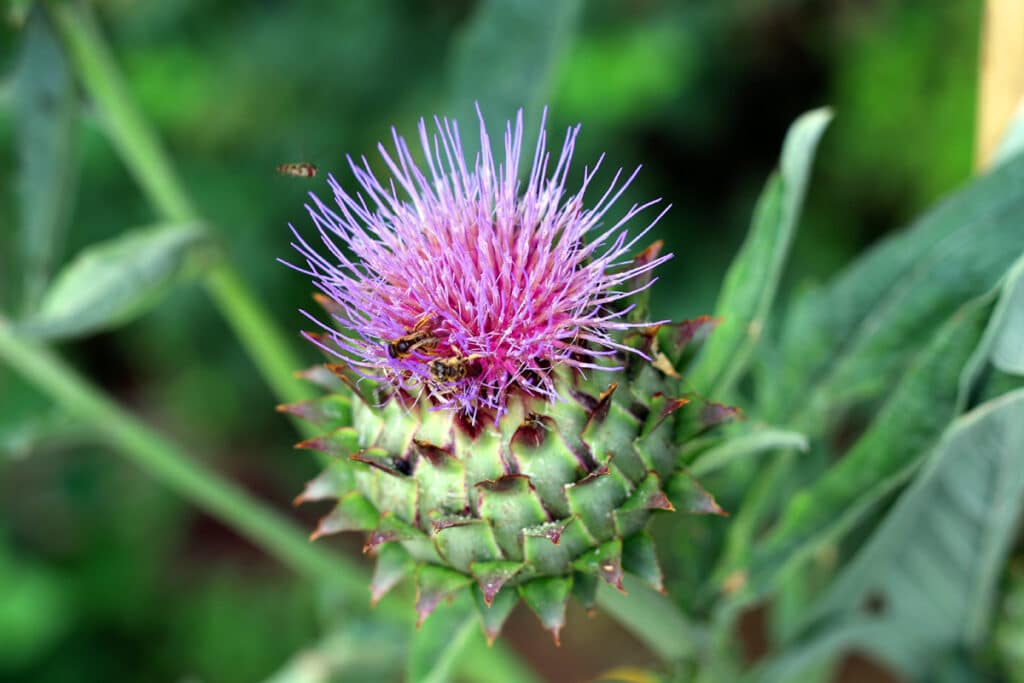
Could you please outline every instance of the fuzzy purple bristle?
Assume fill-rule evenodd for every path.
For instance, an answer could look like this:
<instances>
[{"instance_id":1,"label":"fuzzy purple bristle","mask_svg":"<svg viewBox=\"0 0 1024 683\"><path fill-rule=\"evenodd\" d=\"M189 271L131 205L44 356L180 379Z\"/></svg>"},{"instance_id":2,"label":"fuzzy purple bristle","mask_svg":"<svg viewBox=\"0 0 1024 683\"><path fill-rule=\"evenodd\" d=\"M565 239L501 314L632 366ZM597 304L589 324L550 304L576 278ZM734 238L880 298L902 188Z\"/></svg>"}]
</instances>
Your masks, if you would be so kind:
<instances>
[{"instance_id":1,"label":"fuzzy purple bristle","mask_svg":"<svg viewBox=\"0 0 1024 683\"><path fill-rule=\"evenodd\" d=\"M616 332L641 324L625 320L630 307L616 303L653 284L654 278L639 278L672 256L637 262L628 256L669 207L632 237L624 225L660 200L632 206L614 225L602 226L602 218L635 178L639 168L623 180L621 169L592 208L584 208L583 197L604 157L585 171L581 188L568 195L566 182L579 126L569 129L552 171L543 120L525 187L518 180L523 138L522 111L504 133L505 161L496 164L482 115L480 119L481 150L472 169L466 165L456 122L435 118L436 134L421 120L418 128L427 172L415 163L406 141L393 130L394 154L379 144L379 151L392 176L382 185L365 159L348 161L362 191L351 195L329 174L336 205L330 207L311 192L312 205L306 204L327 253L310 245L293 226L294 247L305 260L305 266L287 264L312 278L317 288L332 300L332 325L302 311L328 333L329 342L312 339L365 376L386 380L417 396L425 394L440 406L460 409L474 416L480 408L502 414L510 397L518 392L557 401L559 395L550 369L563 364L579 368L612 369L595 357L632 349L616 342ZM455 381L439 381L431 371L431 361L472 362L474 371ZM388 345L414 331L419 322L432 341L405 354L390 353Z\"/></svg>"}]
</instances>

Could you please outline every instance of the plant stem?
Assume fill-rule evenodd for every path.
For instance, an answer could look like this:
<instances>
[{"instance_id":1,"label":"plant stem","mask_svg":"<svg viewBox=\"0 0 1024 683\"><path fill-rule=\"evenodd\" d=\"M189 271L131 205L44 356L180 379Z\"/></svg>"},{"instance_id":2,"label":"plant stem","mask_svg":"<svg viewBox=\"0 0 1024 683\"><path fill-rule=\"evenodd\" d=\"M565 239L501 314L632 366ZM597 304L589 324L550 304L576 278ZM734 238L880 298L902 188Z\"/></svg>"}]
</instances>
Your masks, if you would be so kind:
<instances>
[{"instance_id":1,"label":"plant stem","mask_svg":"<svg viewBox=\"0 0 1024 683\"><path fill-rule=\"evenodd\" d=\"M80 2L61 2L48 5L66 46L79 78L102 114L107 132L122 159L160 213L171 221L182 222L195 220L197 213L174 172L162 148L140 114L118 70L112 54L104 42L91 12Z\"/></svg>"},{"instance_id":2,"label":"plant stem","mask_svg":"<svg viewBox=\"0 0 1024 683\"><path fill-rule=\"evenodd\" d=\"M482 637L471 637L466 647L455 663L455 669L468 679L484 683L499 680L503 683L536 683L539 679L512 651L498 643L488 646Z\"/></svg>"},{"instance_id":3,"label":"plant stem","mask_svg":"<svg viewBox=\"0 0 1024 683\"><path fill-rule=\"evenodd\" d=\"M479 619L475 610L470 606L468 615L457 629L451 633L445 647L427 676L421 678L417 683L444 683L450 680L450 673L456 662L472 638L482 642L481 632L479 626Z\"/></svg>"},{"instance_id":4,"label":"plant stem","mask_svg":"<svg viewBox=\"0 0 1024 683\"><path fill-rule=\"evenodd\" d=\"M745 566L756 536L763 523L776 508L786 476L789 474L796 456L794 450L788 449L777 454L763 466L756 480L752 483L745 496L741 507L734 517L726 536L724 548L711 574L713 581L724 581L728 572Z\"/></svg>"},{"instance_id":5,"label":"plant stem","mask_svg":"<svg viewBox=\"0 0 1024 683\"><path fill-rule=\"evenodd\" d=\"M225 262L208 272L205 282L208 293L231 326L237 338L258 367L262 369L264 379L280 400L290 403L312 398L316 395L309 384L296 381L294 372L303 367L301 360L292 353L290 346L264 308L255 300L236 270ZM300 423L303 431L309 436L306 423Z\"/></svg>"},{"instance_id":6,"label":"plant stem","mask_svg":"<svg viewBox=\"0 0 1024 683\"><path fill-rule=\"evenodd\" d=\"M674 662L685 659L692 659L697 655L702 635L666 597L656 592L638 578L626 574L624 585L628 595L624 595L607 584L600 585L597 595L597 604L607 613L641 641L665 662Z\"/></svg>"},{"instance_id":7,"label":"plant stem","mask_svg":"<svg viewBox=\"0 0 1024 683\"><path fill-rule=\"evenodd\" d=\"M314 579L332 583L354 592L366 590L367 576L346 558L309 542L299 528L275 511L199 463L188 458L181 450L122 409L53 353L16 337L6 322L0 320L0 358L53 399L70 415L80 419L101 432L117 450L149 474L171 488L201 509L221 520L301 574Z\"/></svg>"},{"instance_id":8,"label":"plant stem","mask_svg":"<svg viewBox=\"0 0 1024 683\"><path fill-rule=\"evenodd\" d=\"M107 133L122 159L156 209L167 219L173 221L189 221L198 219L198 214L157 138L140 113L126 86L109 49L103 40L92 14L79 3L61 2L49 6L82 83L103 116ZM284 402L297 402L314 396L313 390L292 375L304 365L287 339L275 325L231 264L223 259L208 272L205 282L207 292L279 399Z\"/></svg>"}]
</instances>

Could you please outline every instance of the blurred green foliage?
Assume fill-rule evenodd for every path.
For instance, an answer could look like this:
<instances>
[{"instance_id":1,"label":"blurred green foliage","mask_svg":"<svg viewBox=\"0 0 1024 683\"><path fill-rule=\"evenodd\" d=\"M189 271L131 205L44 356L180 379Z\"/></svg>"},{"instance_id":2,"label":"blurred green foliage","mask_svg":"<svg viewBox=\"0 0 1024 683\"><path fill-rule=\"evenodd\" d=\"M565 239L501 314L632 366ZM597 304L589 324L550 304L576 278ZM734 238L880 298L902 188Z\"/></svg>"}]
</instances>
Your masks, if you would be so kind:
<instances>
[{"instance_id":1,"label":"blurred green foliage","mask_svg":"<svg viewBox=\"0 0 1024 683\"><path fill-rule=\"evenodd\" d=\"M676 255L654 292L655 314L676 318L711 311L724 271L747 229L754 199L776 158L786 126L803 110L830 103L837 113L834 129L824 141L785 288L826 277L860 250L966 179L971 170L979 1L833 3L792 0L702 3L679 0L601 0L585 4L551 55L559 62L547 98L551 134L582 121L575 175L605 151L607 168L645 166L622 205L660 195L675 205L656 231ZM410 135L419 116L443 113L453 85L446 64L477 9L473 1L203 3L196 0L144 3L98 2L100 17L142 108L160 132L204 215L220 227L224 245L276 318L297 331L305 322L294 309L308 300L309 284L274 261L288 252L287 222L306 225L302 202L325 183L274 175L277 163L307 160L347 181L344 154L372 156L391 125ZM76 429L24 430L30 416L46 415L47 401L0 368L0 620L0 680L77 681L152 680L254 681L271 674L314 638L322 615L312 590L222 527L161 490ZM119 333L95 335L72 349L76 360L101 385L188 445L214 444L197 453L283 509L315 468L311 459L291 454L292 427L271 410L274 400L205 298L188 287ZM75 130L81 177L66 241L57 245L53 259L62 264L84 247L157 219L101 133L89 108ZM0 31L0 302L13 311L25 287L13 227L26 219L18 204L19 144L13 81L24 33L8 22ZM616 651L592 653L570 639L560 656L591 676L617 662ZM533 652L545 672L560 668Z\"/></svg>"}]
</instances>

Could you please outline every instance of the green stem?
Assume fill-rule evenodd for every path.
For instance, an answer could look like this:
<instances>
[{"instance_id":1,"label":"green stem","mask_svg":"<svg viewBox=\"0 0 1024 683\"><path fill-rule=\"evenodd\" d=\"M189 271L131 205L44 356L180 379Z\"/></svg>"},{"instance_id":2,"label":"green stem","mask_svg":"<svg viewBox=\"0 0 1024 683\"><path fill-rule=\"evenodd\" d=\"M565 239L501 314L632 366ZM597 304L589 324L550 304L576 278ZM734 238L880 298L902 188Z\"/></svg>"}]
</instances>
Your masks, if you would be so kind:
<instances>
[{"instance_id":1,"label":"green stem","mask_svg":"<svg viewBox=\"0 0 1024 683\"><path fill-rule=\"evenodd\" d=\"M170 220L182 222L197 218L197 212L185 192L158 140L147 126L118 71L114 58L101 36L93 15L81 2L55 2L48 6L60 31L80 79L102 115L110 139L126 165L160 213Z\"/></svg>"},{"instance_id":2,"label":"green stem","mask_svg":"<svg viewBox=\"0 0 1024 683\"><path fill-rule=\"evenodd\" d=\"M145 471L205 511L228 524L299 573L311 578L336 584L351 592L365 591L368 577L346 558L309 542L297 526L232 483L191 459L181 450L122 409L54 354L15 336L6 322L0 320L0 358L53 399L69 414L93 426L102 433L117 450Z\"/></svg>"},{"instance_id":3,"label":"green stem","mask_svg":"<svg viewBox=\"0 0 1024 683\"><path fill-rule=\"evenodd\" d=\"M694 658L698 655L703 634L663 595L656 592L640 579L627 575L624 582L627 596L606 584L600 585L597 595L597 604L607 613L642 642L664 661L671 662Z\"/></svg>"},{"instance_id":4,"label":"green stem","mask_svg":"<svg viewBox=\"0 0 1024 683\"><path fill-rule=\"evenodd\" d=\"M481 641L480 620L475 610L471 606L469 614L463 621L461 625L451 634L437 660L427 676L421 678L417 683L444 683L451 680L450 672L463 651L474 637Z\"/></svg>"},{"instance_id":5,"label":"green stem","mask_svg":"<svg viewBox=\"0 0 1024 683\"><path fill-rule=\"evenodd\" d=\"M174 221L190 221L198 218L198 214L159 141L140 113L91 14L81 3L61 2L49 6L82 82L103 117L107 134L126 165L154 206L166 219ZM230 263L222 261L210 271L205 281L207 292L279 399L285 402L295 402L314 396L313 390L293 376L293 372L305 365Z\"/></svg>"},{"instance_id":6,"label":"green stem","mask_svg":"<svg viewBox=\"0 0 1024 683\"><path fill-rule=\"evenodd\" d=\"M301 360L291 352L290 345L264 309L254 297L235 269L225 261L208 272L205 282L207 291L256 365L261 368L264 378L280 401L288 403L296 402L315 397L315 390L305 382L296 381L294 373L303 366ZM314 434L306 423L300 423L300 428L308 437Z\"/></svg>"},{"instance_id":7,"label":"green stem","mask_svg":"<svg viewBox=\"0 0 1024 683\"><path fill-rule=\"evenodd\" d=\"M499 680L503 683L536 683L539 679L516 655L499 643L489 647L482 637L472 637L462 654L457 658L455 669L468 679L484 683Z\"/></svg>"},{"instance_id":8,"label":"green stem","mask_svg":"<svg viewBox=\"0 0 1024 683\"><path fill-rule=\"evenodd\" d=\"M729 572L746 566L746 561L757 533L776 505L786 477L795 458L795 450L786 450L776 455L773 461L762 467L757 479L748 490L741 507L733 520L726 537L725 548L718 560L712 574L712 580L724 581Z\"/></svg>"}]
</instances>

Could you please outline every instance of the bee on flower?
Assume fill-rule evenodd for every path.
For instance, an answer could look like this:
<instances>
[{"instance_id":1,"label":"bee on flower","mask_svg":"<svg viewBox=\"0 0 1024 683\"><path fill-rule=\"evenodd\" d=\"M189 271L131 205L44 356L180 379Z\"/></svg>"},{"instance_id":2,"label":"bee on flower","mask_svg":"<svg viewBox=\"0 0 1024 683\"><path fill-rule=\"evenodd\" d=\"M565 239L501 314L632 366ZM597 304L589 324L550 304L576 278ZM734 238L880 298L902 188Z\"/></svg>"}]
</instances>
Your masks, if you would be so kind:
<instances>
[{"instance_id":1,"label":"bee on flower","mask_svg":"<svg viewBox=\"0 0 1024 683\"><path fill-rule=\"evenodd\" d=\"M411 330L402 336L387 343L388 356L393 359L403 359L409 357L414 351L421 350L425 352L430 352L436 344L437 339L433 334L432 327L433 317L428 314L419 319Z\"/></svg>"},{"instance_id":2,"label":"bee on flower","mask_svg":"<svg viewBox=\"0 0 1024 683\"><path fill-rule=\"evenodd\" d=\"M468 377L474 377L482 373L482 366L480 360L484 357L480 354L474 354L464 357L458 350L453 347L453 356L435 359L429 362L429 369L434 380L441 383L459 381Z\"/></svg>"}]
</instances>

